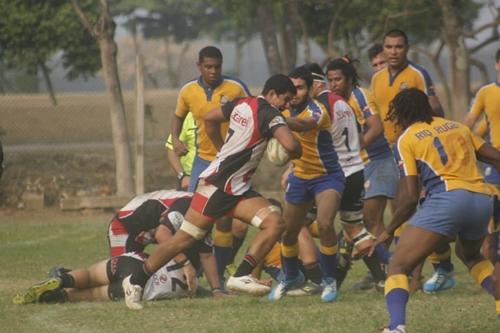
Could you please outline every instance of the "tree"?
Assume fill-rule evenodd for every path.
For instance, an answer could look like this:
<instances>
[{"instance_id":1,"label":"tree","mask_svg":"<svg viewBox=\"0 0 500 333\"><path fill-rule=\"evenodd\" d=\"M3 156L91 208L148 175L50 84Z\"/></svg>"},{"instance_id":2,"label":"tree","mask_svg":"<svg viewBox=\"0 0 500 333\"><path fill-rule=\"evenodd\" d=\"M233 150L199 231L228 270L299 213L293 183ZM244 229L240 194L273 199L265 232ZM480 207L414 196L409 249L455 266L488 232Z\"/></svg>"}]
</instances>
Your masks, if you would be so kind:
<instances>
[{"instance_id":1,"label":"tree","mask_svg":"<svg viewBox=\"0 0 500 333\"><path fill-rule=\"evenodd\" d=\"M117 61L117 46L114 40L115 24L113 20L106 0L99 0L99 17L97 21L92 22L87 10L94 8L90 2L87 7L82 7L78 0L71 0L72 5L81 23L99 46L103 74L108 94L114 149L115 155L117 195L122 196L130 196L134 194L131 157L122 92L118 74Z\"/></svg>"},{"instance_id":2,"label":"tree","mask_svg":"<svg viewBox=\"0 0 500 333\"><path fill-rule=\"evenodd\" d=\"M51 70L47 63L56 53L61 52L62 66L67 70L66 79L73 80L80 76L86 77L94 74L101 67L97 56L98 48L89 35L82 31L81 27L74 19L71 7L65 0L59 0L44 2L25 0L16 0L12 1L0 0L0 12L9 13L9 15L3 15L0 21L0 42L1 56L5 67L18 70L22 69L29 74L36 75L39 69L42 73L52 104L56 106L57 102L50 75Z\"/></svg>"}]
</instances>

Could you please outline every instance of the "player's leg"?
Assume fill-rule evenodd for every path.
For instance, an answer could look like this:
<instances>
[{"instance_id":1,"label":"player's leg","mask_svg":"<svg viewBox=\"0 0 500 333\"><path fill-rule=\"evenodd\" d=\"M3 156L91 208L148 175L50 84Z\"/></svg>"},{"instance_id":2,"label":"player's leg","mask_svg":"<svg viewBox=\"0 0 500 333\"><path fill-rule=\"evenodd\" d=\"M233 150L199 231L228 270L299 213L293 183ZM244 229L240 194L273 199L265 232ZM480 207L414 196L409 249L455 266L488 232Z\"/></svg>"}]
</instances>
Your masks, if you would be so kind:
<instances>
[{"instance_id":1,"label":"player's leg","mask_svg":"<svg viewBox=\"0 0 500 333\"><path fill-rule=\"evenodd\" d=\"M492 278L495 292L496 314L500 320L500 231L492 232L492 243L495 250L494 272Z\"/></svg>"},{"instance_id":2,"label":"player's leg","mask_svg":"<svg viewBox=\"0 0 500 333\"><path fill-rule=\"evenodd\" d=\"M236 267L234 265L234 261L239 251L245 240L248 230L249 226L245 223L237 219L233 219L232 227L231 231L233 236L233 244L230 263L230 266L226 267L226 269L230 274L228 275L233 275L235 271Z\"/></svg>"},{"instance_id":3,"label":"player's leg","mask_svg":"<svg viewBox=\"0 0 500 333\"><path fill-rule=\"evenodd\" d=\"M439 245L435 252L434 252L427 258L429 262L433 265L435 271L431 278L426 281L423 286L423 291L426 293L434 293L439 291L448 289L454 287L456 283L453 277L454 267L451 261L451 248L448 242Z\"/></svg>"},{"instance_id":4,"label":"player's leg","mask_svg":"<svg viewBox=\"0 0 500 333\"><path fill-rule=\"evenodd\" d=\"M334 226L334 219L340 204L341 196L337 190L333 189L328 189L316 194L315 198L317 209L317 220L320 238L320 263L322 275L322 281L323 291L321 297L322 301L327 302L333 302L337 297L336 278L337 256L338 248L337 239Z\"/></svg>"},{"instance_id":5,"label":"player's leg","mask_svg":"<svg viewBox=\"0 0 500 333\"><path fill-rule=\"evenodd\" d=\"M228 279L227 287L232 290L246 292L257 296L262 295L268 292L270 288L259 283L251 276L253 270L264 258L271 250L276 243L280 238L285 228L279 207L273 205L266 199L260 196L250 194L237 203L233 210L233 216L238 219L259 228L259 230L253 239L241 263L238 267L234 275Z\"/></svg>"},{"instance_id":6,"label":"player's leg","mask_svg":"<svg viewBox=\"0 0 500 333\"><path fill-rule=\"evenodd\" d=\"M394 330L399 327L404 327L406 315L406 306L409 296L409 284L407 275L421 262L430 254L439 243L445 239L443 235L418 227L412 225L408 225L403 232L388 267L388 276L385 283L385 295L387 308L390 316L389 330Z\"/></svg>"},{"instance_id":7,"label":"player's leg","mask_svg":"<svg viewBox=\"0 0 500 333\"><path fill-rule=\"evenodd\" d=\"M384 213L387 201L387 198L382 196L377 196L365 199L364 204L363 210L364 222L367 229L370 233L376 236L380 235L384 229L384 225L383 221Z\"/></svg>"},{"instance_id":8,"label":"player's leg","mask_svg":"<svg viewBox=\"0 0 500 333\"><path fill-rule=\"evenodd\" d=\"M484 238L473 240L466 239L459 237L456 242L456 253L459 258L467 267L472 277L486 292L493 296L494 296L493 276L494 265L481 254L481 248Z\"/></svg>"},{"instance_id":9,"label":"player's leg","mask_svg":"<svg viewBox=\"0 0 500 333\"><path fill-rule=\"evenodd\" d=\"M219 279L222 283L225 281L224 277L224 273L227 265L231 262L232 251L233 245L232 222L232 218L225 216L227 217L222 217L216 220L215 224L215 228L213 236L214 238L214 253L217 264L217 268Z\"/></svg>"}]
</instances>

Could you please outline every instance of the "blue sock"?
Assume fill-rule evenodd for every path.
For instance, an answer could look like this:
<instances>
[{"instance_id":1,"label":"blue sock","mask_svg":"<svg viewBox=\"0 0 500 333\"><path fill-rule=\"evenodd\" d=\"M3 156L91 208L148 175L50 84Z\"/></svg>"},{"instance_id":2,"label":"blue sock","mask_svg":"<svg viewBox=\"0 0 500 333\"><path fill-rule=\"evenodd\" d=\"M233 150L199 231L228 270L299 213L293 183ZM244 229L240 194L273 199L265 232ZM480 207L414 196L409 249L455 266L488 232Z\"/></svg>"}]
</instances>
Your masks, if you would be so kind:
<instances>
[{"instance_id":1,"label":"blue sock","mask_svg":"<svg viewBox=\"0 0 500 333\"><path fill-rule=\"evenodd\" d=\"M495 296L494 292L494 288L492 278L492 276L487 276L481 283L481 287L489 294L494 297Z\"/></svg>"},{"instance_id":2,"label":"blue sock","mask_svg":"<svg viewBox=\"0 0 500 333\"><path fill-rule=\"evenodd\" d=\"M294 279L298 276L299 272L299 263L298 258L297 256L291 257L286 257L282 255L281 259L282 259L283 268L285 277L285 279L289 281Z\"/></svg>"},{"instance_id":3,"label":"blue sock","mask_svg":"<svg viewBox=\"0 0 500 333\"><path fill-rule=\"evenodd\" d=\"M320 262L322 277L323 280L329 278L336 279L336 272L337 258L336 247L323 247L323 245L320 249ZM327 254L323 252L331 253L332 254ZM322 251L322 249L326 249L326 251Z\"/></svg>"},{"instance_id":4,"label":"blue sock","mask_svg":"<svg viewBox=\"0 0 500 333\"><path fill-rule=\"evenodd\" d=\"M405 325L405 315L406 305L408 301L409 297L409 292L404 289L397 288L391 290L386 296L386 302L387 306L390 316L390 320L389 329L395 329L399 325Z\"/></svg>"},{"instance_id":5,"label":"blue sock","mask_svg":"<svg viewBox=\"0 0 500 333\"><path fill-rule=\"evenodd\" d=\"M381 262L385 264L388 264L391 254L389 252L382 244L378 244L375 248L375 252Z\"/></svg>"},{"instance_id":6,"label":"blue sock","mask_svg":"<svg viewBox=\"0 0 500 333\"><path fill-rule=\"evenodd\" d=\"M445 271L449 273L453 271L454 270L454 266L451 261L451 258L447 258L447 259L440 261L437 267L440 268Z\"/></svg>"}]
</instances>

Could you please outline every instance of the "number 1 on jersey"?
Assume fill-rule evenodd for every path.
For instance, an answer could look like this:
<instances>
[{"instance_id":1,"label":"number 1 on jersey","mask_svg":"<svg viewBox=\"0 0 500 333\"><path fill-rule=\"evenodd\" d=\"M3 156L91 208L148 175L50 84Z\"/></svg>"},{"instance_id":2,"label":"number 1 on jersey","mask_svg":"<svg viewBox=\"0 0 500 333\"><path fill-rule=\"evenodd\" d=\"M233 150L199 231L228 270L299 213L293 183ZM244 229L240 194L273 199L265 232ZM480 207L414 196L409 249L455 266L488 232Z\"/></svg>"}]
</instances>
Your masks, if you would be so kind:
<instances>
[{"instance_id":1,"label":"number 1 on jersey","mask_svg":"<svg viewBox=\"0 0 500 333\"><path fill-rule=\"evenodd\" d=\"M349 143L349 137L348 128L347 127L343 129L345 130L343 130L341 135L345 136L345 144L348 151L349 152L351 152L351 149Z\"/></svg>"},{"instance_id":2,"label":"number 1 on jersey","mask_svg":"<svg viewBox=\"0 0 500 333\"><path fill-rule=\"evenodd\" d=\"M439 154L441 161L443 165L446 165L448 161L448 157L441 142L438 137L435 137L433 141L433 143L437 150Z\"/></svg>"}]
</instances>

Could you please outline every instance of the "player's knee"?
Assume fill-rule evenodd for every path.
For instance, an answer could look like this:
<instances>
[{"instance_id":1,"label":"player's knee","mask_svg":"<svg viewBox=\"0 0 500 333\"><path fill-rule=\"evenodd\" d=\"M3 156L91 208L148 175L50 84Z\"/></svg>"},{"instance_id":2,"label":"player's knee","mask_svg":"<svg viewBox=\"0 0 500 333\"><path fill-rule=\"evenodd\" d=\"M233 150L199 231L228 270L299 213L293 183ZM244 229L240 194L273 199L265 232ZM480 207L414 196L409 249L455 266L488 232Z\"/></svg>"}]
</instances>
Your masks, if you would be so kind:
<instances>
[{"instance_id":1,"label":"player's knee","mask_svg":"<svg viewBox=\"0 0 500 333\"><path fill-rule=\"evenodd\" d=\"M317 220L318 230L319 234L322 235L329 233L333 233L335 232L334 228L333 223L327 220Z\"/></svg>"},{"instance_id":2,"label":"player's knee","mask_svg":"<svg viewBox=\"0 0 500 333\"><path fill-rule=\"evenodd\" d=\"M281 210L278 206L272 205L268 205L270 206L263 207L259 209L251 220L251 224L256 227L261 229L266 228L272 228L279 227L279 225L284 223L281 216Z\"/></svg>"},{"instance_id":3,"label":"player's knee","mask_svg":"<svg viewBox=\"0 0 500 333\"><path fill-rule=\"evenodd\" d=\"M184 233L179 235L179 241L181 244L188 243L189 245L196 240L200 240L204 238L207 232L207 231L201 228L186 220L184 220L180 228Z\"/></svg>"},{"instance_id":4,"label":"player's knee","mask_svg":"<svg viewBox=\"0 0 500 333\"><path fill-rule=\"evenodd\" d=\"M275 213L270 214L265 217L259 227L261 229L266 229L271 231L274 233L282 235L285 230L285 224L283 219L281 215L275 212Z\"/></svg>"}]
</instances>

